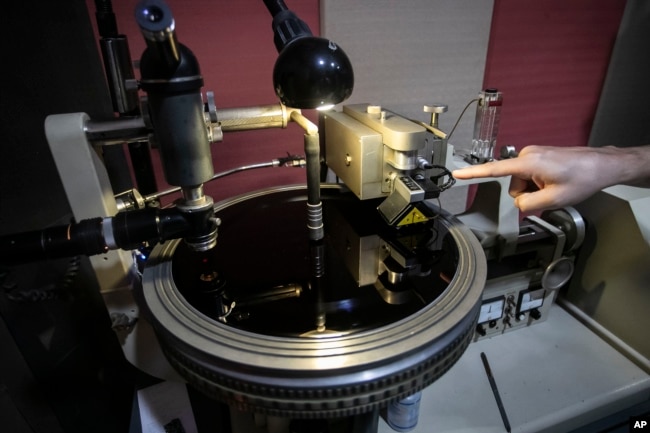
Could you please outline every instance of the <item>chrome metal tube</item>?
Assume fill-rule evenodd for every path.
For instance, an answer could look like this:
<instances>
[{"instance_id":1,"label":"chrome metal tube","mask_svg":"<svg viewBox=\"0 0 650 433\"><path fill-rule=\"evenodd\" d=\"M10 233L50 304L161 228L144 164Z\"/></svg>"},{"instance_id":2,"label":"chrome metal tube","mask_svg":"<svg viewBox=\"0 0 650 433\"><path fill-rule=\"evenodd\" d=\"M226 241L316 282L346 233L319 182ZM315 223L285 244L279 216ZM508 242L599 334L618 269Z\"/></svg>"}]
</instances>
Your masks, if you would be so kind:
<instances>
[{"instance_id":1,"label":"chrome metal tube","mask_svg":"<svg viewBox=\"0 0 650 433\"><path fill-rule=\"evenodd\" d=\"M309 239L313 241L317 241L324 238L324 230L321 199L320 194L320 145L319 140L318 127L298 111L293 111L290 115L291 120L295 122L305 130L304 141L305 154L307 177L307 193L308 197L307 202Z\"/></svg>"},{"instance_id":2,"label":"chrome metal tube","mask_svg":"<svg viewBox=\"0 0 650 433\"><path fill-rule=\"evenodd\" d=\"M307 190L308 198L307 203L309 236L310 240L319 240L324 238L324 230L322 208L320 193L320 153L319 138L317 134L313 135L305 134L305 149L307 180Z\"/></svg>"},{"instance_id":3,"label":"chrome metal tube","mask_svg":"<svg viewBox=\"0 0 650 433\"><path fill-rule=\"evenodd\" d=\"M143 118L139 117L126 117L108 121L97 121L89 120L85 122L84 129L88 141L94 144L100 143L105 145L122 144L125 142L146 141L151 130L145 126Z\"/></svg>"},{"instance_id":4,"label":"chrome metal tube","mask_svg":"<svg viewBox=\"0 0 650 433\"><path fill-rule=\"evenodd\" d=\"M217 109L217 117L223 131L237 131L261 129L272 128L286 128L292 110L281 104L276 104L272 105L264 105L248 107L231 108Z\"/></svg>"}]
</instances>

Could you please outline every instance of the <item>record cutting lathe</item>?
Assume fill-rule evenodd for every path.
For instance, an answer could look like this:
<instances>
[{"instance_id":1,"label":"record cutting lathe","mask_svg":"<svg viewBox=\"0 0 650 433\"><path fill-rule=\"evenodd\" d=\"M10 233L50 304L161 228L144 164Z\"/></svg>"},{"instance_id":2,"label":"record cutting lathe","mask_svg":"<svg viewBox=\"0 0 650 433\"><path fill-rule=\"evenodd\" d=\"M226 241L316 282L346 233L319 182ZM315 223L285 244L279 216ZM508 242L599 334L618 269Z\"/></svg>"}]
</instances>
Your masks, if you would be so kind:
<instances>
[{"instance_id":1,"label":"record cutting lathe","mask_svg":"<svg viewBox=\"0 0 650 433\"><path fill-rule=\"evenodd\" d=\"M560 209L521 221L507 192L507 178L477 181L474 201L464 212L454 215L442 208L439 197L468 182L457 182L450 172L460 166L493 160L503 95L494 88L478 93L474 147L465 156L450 143L450 134L440 129L438 119L448 109L443 103L423 106L429 122L407 118L373 103L350 104L331 109L351 96L354 80L352 65L340 46L327 39L314 37L306 24L280 1L264 0L273 20L274 41L280 55L272 75L279 104L217 109L213 92L203 95L199 59L178 39L171 9L161 0L143 0L134 15L147 46L139 61L140 79L130 78L128 51L121 43L107 43L109 71L120 71L113 94L124 106L137 90L145 94L139 109L119 109L138 113L99 123L83 113L50 115L46 121L46 134L76 220L68 225L1 237L0 259L7 263L81 255L90 255L110 315L127 319L119 331L126 357L139 369L163 379L182 380L235 411L289 420L294 431L314 431L308 421L324 420L351 433L376 433L379 418L390 403L399 402L433 384L459 360L470 343L544 321L557 293L574 272L574 255L584 239L584 222L574 209ZM293 121L304 130L304 155L287 155L271 162L214 173L211 143L227 140L228 132L285 127ZM98 148L126 141L147 143L158 147L169 191L113 191ZM306 168L305 183L252 192L217 203L205 192L205 185L231 173L280 165ZM164 195L181 192L172 206L160 207L157 200ZM317 125L302 113L303 109L320 109ZM144 341L152 330L158 340Z\"/></svg>"}]
</instances>

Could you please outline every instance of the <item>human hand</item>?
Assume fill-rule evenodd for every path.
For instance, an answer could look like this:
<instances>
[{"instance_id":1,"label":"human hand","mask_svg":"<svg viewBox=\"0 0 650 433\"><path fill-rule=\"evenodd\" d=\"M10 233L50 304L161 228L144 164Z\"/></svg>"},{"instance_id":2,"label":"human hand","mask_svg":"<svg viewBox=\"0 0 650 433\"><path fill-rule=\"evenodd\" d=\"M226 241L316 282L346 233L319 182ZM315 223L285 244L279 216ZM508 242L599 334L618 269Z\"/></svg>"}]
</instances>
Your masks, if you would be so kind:
<instances>
[{"instance_id":1,"label":"human hand","mask_svg":"<svg viewBox=\"0 0 650 433\"><path fill-rule=\"evenodd\" d=\"M605 148L530 146L524 148L516 158L475 165L454 171L453 176L458 179L511 176L509 192L515 199L515 205L522 211L529 211L562 207L578 203L601 189L617 183L617 160L606 157L618 153L619 149L610 147Z\"/></svg>"}]
</instances>

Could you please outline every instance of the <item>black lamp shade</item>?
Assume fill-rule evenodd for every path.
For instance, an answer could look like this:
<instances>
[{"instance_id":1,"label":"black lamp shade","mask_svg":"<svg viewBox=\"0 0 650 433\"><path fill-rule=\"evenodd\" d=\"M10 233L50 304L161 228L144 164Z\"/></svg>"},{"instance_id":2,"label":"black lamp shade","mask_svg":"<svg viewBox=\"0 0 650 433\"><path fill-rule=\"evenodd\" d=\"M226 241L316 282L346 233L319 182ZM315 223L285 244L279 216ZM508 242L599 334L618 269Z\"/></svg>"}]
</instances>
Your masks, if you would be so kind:
<instances>
[{"instance_id":1,"label":"black lamp shade","mask_svg":"<svg viewBox=\"0 0 650 433\"><path fill-rule=\"evenodd\" d=\"M275 91L283 104L292 108L307 109L326 107L336 104L348 98L352 92L354 81L352 66L347 56L339 46L327 39L310 36L296 39L287 45L280 53L274 67L273 80Z\"/></svg>"}]
</instances>

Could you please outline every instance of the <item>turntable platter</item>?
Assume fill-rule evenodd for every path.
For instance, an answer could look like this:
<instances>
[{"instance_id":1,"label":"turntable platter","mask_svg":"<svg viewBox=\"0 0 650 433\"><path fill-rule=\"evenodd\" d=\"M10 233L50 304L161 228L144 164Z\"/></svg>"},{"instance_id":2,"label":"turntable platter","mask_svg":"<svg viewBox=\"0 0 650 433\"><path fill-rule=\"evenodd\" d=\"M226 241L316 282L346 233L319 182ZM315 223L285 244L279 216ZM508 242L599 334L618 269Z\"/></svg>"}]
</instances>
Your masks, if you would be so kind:
<instances>
[{"instance_id":1,"label":"turntable platter","mask_svg":"<svg viewBox=\"0 0 650 433\"><path fill-rule=\"evenodd\" d=\"M471 231L450 215L436 208L437 218L404 231L386 226L376 211L375 201L361 201L338 186L322 187L326 239L318 243L308 241L306 225L306 189L299 186L265 190L216 204L215 213L222 221L217 246L208 253L195 253L176 240L155 248L144 271L142 298L167 359L189 382L207 394L247 410L301 418L328 418L362 413L409 394L435 381L462 355L472 336L487 268L482 250Z\"/></svg>"}]
</instances>

